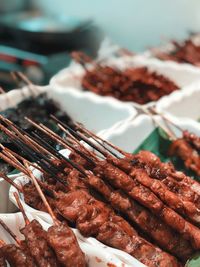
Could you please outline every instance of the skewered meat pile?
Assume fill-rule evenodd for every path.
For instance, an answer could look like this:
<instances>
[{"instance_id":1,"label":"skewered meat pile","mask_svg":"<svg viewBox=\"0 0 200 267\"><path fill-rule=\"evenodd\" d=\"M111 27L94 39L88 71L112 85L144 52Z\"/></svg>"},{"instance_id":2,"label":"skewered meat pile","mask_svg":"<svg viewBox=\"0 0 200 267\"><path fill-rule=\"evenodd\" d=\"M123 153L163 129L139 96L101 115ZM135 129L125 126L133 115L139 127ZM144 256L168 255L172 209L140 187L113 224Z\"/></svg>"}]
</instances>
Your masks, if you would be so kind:
<instances>
[{"instance_id":1,"label":"skewered meat pile","mask_svg":"<svg viewBox=\"0 0 200 267\"><path fill-rule=\"evenodd\" d=\"M16 243L7 245L2 240L0 243L0 252L2 264L1 266L6 266L5 261L9 263L11 267L28 267L26 266L35 267L58 267L65 266L86 267L86 262L85 257L79 246L75 236L72 230L68 226L65 222L60 222L54 219L54 225L50 227L47 231L43 230L41 224L36 220L29 221L18 197L15 195L18 204L23 214L26 225L20 230L23 235L25 239L22 241L17 239L13 232L6 226L2 220L0 223L4 228L12 237Z\"/></svg>"},{"instance_id":2,"label":"skewered meat pile","mask_svg":"<svg viewBox=\"0 0 200 267\"><path fill-rule=\"evenodd\" d=\"M200 236L199 183L182 173L175 170L172 164L162 163L158 157L146 150L134 155L125 152L101 139L79 125L75 125L75 131L54 117L62 131L68 131L69 135L67 139L62 138L50 130L29 120L28 121L42 133L46 133L49 138L59 143L72 151L70 159L64 157L54 148L41 140L38 135L37 141L40 147L40 152L31 141L25 142L8 120L1 118L8 127L6 130L2 128L9 136L13 132L18 143L23 150L34 155L40 168L44 171L44 181L39 183L56 214L63 217L78 228L81 233L86 236L93 236L105 244L122 250L135 257L148 266L176 267L180 266L200 248ZM27 203L35 208L45 210L39 200L32 183L23 186L23 192ZM26 170L20 163L19 158L10 151L5 148L0 154L5 160L27 174ZM89 150L80 143L81 139L102 155L100 158L94 151ZM120 158L115 152L121 153ZM182 262L180 264L176 259Z\"/></svg>"},{"instance_id":3,"label":"skewered meat pile","mask_svg":"<svg viewBox=\"0 0 200 267\"><path fill-rule=\"evenodd\" d=\"M192 64L198 66L200 65L200 46L196 44L191 40L187 40L182 44L180 44L174 41L172 43L174 46L174 48L172 52L170 53L160 52L156 52L155 54L159 59L166 60L170 60L182 63L187 63Z\"/></svg>"},{"instance_id":4,"label":"skewered meat pile","mask_svg":"<svg viewBox=\"0 0 200 267\"><path fill-rule=\"evenodd\" d=\"M64 112L57 107L57 105L44 94L35 98L33 97L25 100L18 104L16 108L11 108L1 112L3 116L11 120L19 126L26 130L29 134L34 128L29 124L28 124L24 118L26 116L31 118L38 122L45 123L49 127L55 130L59 135L61 132L52 121L49 120L49 114L53 114L58 117L63 121L68 124L72 126L73 124L71 118ZM1 143L7 145L5 146L14 148L16 152L20 154L21 150L16 147L15 145L11 144L7 137L1 132L0 137ZM5 162L0 161L1 171L5 171L7 173L13 170L9 165L4 163Z\"/></svg>"},{"instance_id":5,"label":"skewered meat pile","mask_svg":"<svg viewBox=\"0 0 200 267\"><path fill-rule=\"evenodd\" d=\"M34 267L50 267L73 266L82 267L86 266L86 262L83 254L79 247L76 239L71 229L64 223L62 223L58 226L52 226L46 233L42 228L38 221L32 220L25 228L21 230L25 237L25 241L20 241L20 245L9 244L9 245L2 244L0 248L2 255L2 259L7 260L11 267L25 267L29 266ZM6 264L1 266L7 266Z\"/></svg>"},{"instance_id":6,"label":"skewered meat pile","mask_svg":"<svg viewBox=\"0 0 200 267\"><path fill-rule=\"evenodd\" d=\"M173 262L174 266L179 266L174 258L148 242L139 236L135 230L122 218L114 213L112 209L102 202L97 200L93 197L85 190L76 190L65 193L61 192L57 193L54 192L55 199L54 204L57 209L68 221L73 222L83 235L88 236L95 236L100 241L108 245L122 250L137 258L138 259L148 266L170 266ZM25 194L27 201L28 203L28 196Z\"/></svg>"},{"instance_id":7,"label":"skewered meat pile","mask_svg":"<svg viewBox=\"0 0 200 267\"><path fill-rule=\"evenodd\" d=\"M155 72L151 72L145 67L130 68L123 71L116 68L98 64L94 64L93 69L90 70L85 68L85 63L90 61L85 59L85 55L80 59L81 55L77 53L73 53L75 54L74 58L82 64L86 70L86 72L81 81L82 87L86 90L88 90L100 95L107 96L112 96L120 100L125 101L133 101L140 104L145 104L151 101L156 101L163 96L169 94L179 88L174 82L167 78ZM77 54L80 56L78 58Z\"/></svg>"}]
</instances>

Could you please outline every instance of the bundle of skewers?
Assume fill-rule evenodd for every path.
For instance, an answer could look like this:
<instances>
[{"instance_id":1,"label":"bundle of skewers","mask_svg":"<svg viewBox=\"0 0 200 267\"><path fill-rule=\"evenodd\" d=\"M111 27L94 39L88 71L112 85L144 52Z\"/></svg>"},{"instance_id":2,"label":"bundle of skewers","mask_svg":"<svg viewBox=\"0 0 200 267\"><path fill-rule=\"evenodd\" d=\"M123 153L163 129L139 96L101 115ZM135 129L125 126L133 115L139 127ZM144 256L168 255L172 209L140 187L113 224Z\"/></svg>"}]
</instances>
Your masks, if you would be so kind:
<instances>
[{"instance_id":1,"label":"bundle of skewers","mask_svg":"<svg viewBox=\"0 0 200 267\"><path fill-rule=\"evenodd\" d=\"M127 261L131 262L131 259L126 259L127 255L121 255L121 259L125 259L125 261L118 259L116 255L118 252L105 246L102 248L103 244L99 244L93 241L89 242L77 233L77 231L68 227L67 223L58 221L44 195L40 189L37 180L35 180L36 190L40 196L46 208L51 216L53 223L48 224L37 217L36 219L25 211L22 202L19 197L20 188L16 185L16 192L14 192L13 196L21 212L16 215L12 214L9 223L10 226L7 225L7 216L4 216L0 221L0 266L4 267L8 266L7 264L12 267L31 266L58 266L56 267L68 266L106 267L121 266L127 267L136 266L145 267L143 265L133 259L133 264L126 264ZM12 230L12 226L15 222L14 231ZM4 176L6 180L10 181L8 177Z\"/></svg>"},{"instance_id":2,"label":"bundle of skewers","mask_svg":"<svg viewBox=\"0 0 200 267\"><path fill-rule=\"evenodd\" d=\"M33 84L29 85L27 81L25 90L20 89L20 94L14 94L17 100L22 98L21 102L14 106L15 101L12 102L12 96L8 97L9 100L8 103L11 102L13 104L6 108L4 107L0 114L7 118L11 120L19 126L27 130L25 131L30 132L34 129L32 127L29 123L28 124L24 118L26 116L33 119L38 122L46 122L47 126L54 129L58 134L62 134L53 122L49 120L49 114L53 114L67 124L73 126L73 121L71 117L64 111L59 106L53 99L49 99L47 94L44 90L36 88ZM0 133L0 142L4 145L8 146L8 147L12 146L12 149L19 154L21 153L23 155L22 151L12 144L10 142L8 138L2 133ZM12 167L0 160L0 169L6 172L10 172L14 169ZM5 103L6 102L7 98L4 98ZM15 76L18 77L16 72ZM26 88L31 87L32 88Z\"/></svg>"},{"instance_id":3,"label":"bundle of skewers","mask_svg":"<svg viewBox=\"0 0 200 267\"><path fill-rule=\"evenodd\" d=\"M75 124L74 130L53 116L52 118L60 129L65 133L65 137L61 137L44 125L38 124L27 118L28 122L33 125L35 129L71 152L69 157L64 156L38 134L34 132L28 134L10 121L1 116L1 122L0 129L18 146L31 158L33 163L29 162L8 148L1 146L2 150L0 156L4 160L33 179L33 175L27 167L31 166L39 170L44 174L38 184L41 190L48 200L55 215L58 220L65 220L79 230L82 235L87 237L91 236L107 245L121 250L129 254L148 266L152 267L156 266L169 267L183 266L200 248L200 226L199 192L200 184L183 173L176 170L171 163L162 163L157 156L147 151L142 151L134 155L126 152L95 135L79 124ZM32 181L17 189L22 191L25 202L30 206L38 210L47 211L47 209L36 192L34 182ZM13 181L13 186L18 187Z\"/></svg>"},{"instance_id":4,"label":"bundle of skewers","mask_svg":"<svg viewBox=\"0 0 200 267\"><path fill-rule=\"evenodd\" d=\"M54 224L46 232L40 223L36 220L30 221L27 216L20 201L18 194L15 193L14 196L22 213L24 217L25 225L20 231L24 235L24 240L19 240L9 227L1 220L0 221L1 226L9 233L16 243L17 244L6 244L4 241L0 240L0 266L7 266L6 262L8 262L11 267L44 266L86 266L86 261L84 253L81 250L79 246L76 238L72 230L68 226L65 222L61 222L56 219L49 205L45 200L43 194L38 190L39 194L44 202L52 217Z\"/></svg>"},{"instance_id":5,"label":"bundle of skewers","mask_svg":"<svg viewBox=\"0 0 200 267\"><path fill-rule=\"evenodd\" d=\"M150 71L147 67L130 67L124 70L122 70L116 67L112 67L105 64L94 61L86 55L81 52L73 52L72 56L74 60L81 64L85 71L85 73L81 80L81 85L84 90L88 90L100 95L105 96L112 96L120 100L125 101L131 101L135 102L139 104L145 104L152 101L156 101L163 96L171 93L180 88L175 83L168 78L155 72Z\"/></svg>"}]
</instances>

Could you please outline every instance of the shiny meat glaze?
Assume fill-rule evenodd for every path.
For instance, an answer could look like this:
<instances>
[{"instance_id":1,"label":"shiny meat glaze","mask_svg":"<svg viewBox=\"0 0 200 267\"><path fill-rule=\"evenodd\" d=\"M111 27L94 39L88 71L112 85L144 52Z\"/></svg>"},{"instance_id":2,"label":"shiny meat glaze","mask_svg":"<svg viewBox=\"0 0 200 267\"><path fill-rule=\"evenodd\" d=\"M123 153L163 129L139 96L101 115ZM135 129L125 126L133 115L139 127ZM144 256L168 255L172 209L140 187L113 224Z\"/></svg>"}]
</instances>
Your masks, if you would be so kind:
<instances>
[{"instance_id":1,"label":"shiny meat glaze","mask_svg":"<svg viewBox=\"0 0 200 267\"><path fill-rule=\"evenodd\" d=\"M101 163L102 165L102 169L104 172L104 177L116 187L123 190L131 197L136 200L149 209L155 214L161 218L161 219L175 230L181 234L187 239L191 241L192 244L195 249L200 249L200 229L196 227L187 221L182 217L170 208L163 203L152 191L142 185L136 180L132 177L129 176L124 172L110 164L105 161Z\"/></svg>"},{"instance_id":2,"label":"shiny meat glaze","mask_svg":"<svg viewBox=\"0 0 200 267\"><path fill-rule=\"evenodd\" d=\"M39 222L35 220L33 220L21 230L22 234L24 234L26 243L32 256L39 267L55 267L59 266L56 259L55 254L51 248L49 246L46 239L47 239L47 234L43 229Z\"/></svg>"},{"instance_id":3,"label":"shiny meat glaze","mask_svg":"<svg viewBox=\"0 0 200 267\"><path fill-rule=\"evenodd\" d=\"M117 191L108 186L105 182L98 177L91 174L88 178L88 184L94 188L105 197L108 202L112 205L112 207L126 215L127 215L130 221L138 225L139 228L153 239L162 248L170 252L175 255L182 260L184 259L186 260L192 255L193 251L189 242L183 239L179 234L174 232L171 228L147 209L132 199L131 199L125 194L119 191Z\"/></svg>"},{"instance_id":4,"label":"shiny meat glaze","mask_svg":"<svg viewBox=\"0 0 200 267\"><path fill-rule=\"evenodd\" d=\"M77 227L83 235L94 235L98 239L108 245L117 248L129 253L148 266L152 267L155 266L167 266L165 267L174 266L172 267L180 266L176 259L148 242L136 234L132 227L130 228L129 224L123 220L119 216L115 215L113 211L103 203L95 199L91 196L84 190L80 190L71 192L57 196L56 205L62 215L68 220L76 222ZM107 240L101 233L102 229L109 229L106 227L110 224L115 226L110 233Z\"/></svg>"},{"instance_id":5,"label":"shiny meat glaze","mask_svg":"<svg viewBox=\"0 0 200 267\"><path fill-rule=\"evenodd\" d=\"M190 201L185 200L169 190L165 184L163 182L153 178L149 177L147 173L142 169L136 169L134 167L130 173L130 176L137 180L139 182L143 185L148 188L156 195L166 204L171 208L191 221L198 224L200 223L200 211L195 205L195 204Z\"/></svg>"},{"instance_id":6,"label":"shiny meat glaze","mask_svg":"<svg viewBox=\"0 0 200 267\"><path fill-rule=\"evenodd\" d=\"M137 168L143 168L151 178L154 178L160 180L167 186L169 190L173 192L177 195L183 200L190 201L194 203L200 209L200 184L196 181L187 176L183 173L175 170L173 165L170 163L165 163L161 162L159 158L154 154L148 151L141 151L135 155L130 154L130 156L123 159L115 159L111 160L114 164L127 173L129 173L133 166Z\"/></svg>"},{"instance_id":7,"label":"shiny meat glaze","mask_svg":"<svg viewBox=\"0 0 200 267\"><path fill-rule=\"evenodd\" d=\"M148 242L144 242L140 239L137 238L137 236L132 237L132 238L124 234L123 230L117 225L115 223L111 222L106 222L106 223L102 225L99 235L98 234L97 239L106 244L113 247L116 247L124 251L137 258L142 262L148 266L151 267L157 266L162 267L170 267L181 266L181 264L177 263L174 259L174 258L165 253L161 253L160 250L161 249L150 247Z\"/></svg>"},{"instance_id":8,"label":"shiny meat glaze","mask_svg":"<svg viewBox=\"0 0 200 267\"><path fill-rule=\"evenodd\" d=\"M76 267L86 267L86 262L84 254L81 250L79 246L75 236L72 230L68 227L66 223L63 222L52 226L48 229L47 237L49 245L52 247L56 254L57 258L59 262L62 266L69 267L73 266Z\"/></svg>"},{"instance_id":9,"label":"shiny meat glaze","mask_svg":"<svg viewBox=\"0 0 200 267\"><path fill-rule=\"evenodd\" d=\"M32 258L24 253L20 248L13 244L9 244L11 245L5 245L1 247L1 250L4 256L4 257L10 265L12 267L36 267L36 266Z\"/></svg>"}]
</instances>

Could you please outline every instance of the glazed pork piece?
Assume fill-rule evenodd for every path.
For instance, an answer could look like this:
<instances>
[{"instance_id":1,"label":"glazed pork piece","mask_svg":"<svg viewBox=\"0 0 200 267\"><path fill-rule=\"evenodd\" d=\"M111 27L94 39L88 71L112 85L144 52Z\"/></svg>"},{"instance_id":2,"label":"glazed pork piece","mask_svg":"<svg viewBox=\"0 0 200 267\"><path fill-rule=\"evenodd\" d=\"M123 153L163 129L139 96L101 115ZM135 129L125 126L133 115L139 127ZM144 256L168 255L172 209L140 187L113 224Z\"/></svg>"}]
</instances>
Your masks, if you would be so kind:
<instances>
[{"instance_id":1,"label":"glazed pork piece","mask_svg":"<svg viewBox=\"0 0 200 267\"><path fill-rule=\"evenodd\" d=\"M35 220L33 220L24 227L21 231L25 237L25 241L18 241L19 245L10 244L8 245L3 242L0 247L0 267L8 266L5 264L5 260L9 263L11 267L27 266L34 267L59 267L63 266L68 267L72 266L77 267L86 267L86 261L84 253L81 250L74 234L72 230L68 226L65 222L58 222L49 228L47 232L43 230L43 229L39 222Z\"/></svg>"},{"instance_id":2,"label":"glazed pork piece","mask_svg":"<svg viewBox=\"0 0 200 267\"><path fill-rule=\"evenodd\" d=\"M67 267L75 266L78 267L86 267L86 262L84 253L80 250L78 243L75 236L73 232L67 225L65 222L64 222L51 226L48 230L47 235L47 239L49 244L54 250L56 254L58 260L61 265Z\"/></svg>"},{"instance_id":3,"label":"glazed pork piece","mask_svg":"<svg viewBox=\"0 0 200 267\"><path fill-rule=\"evenodd\" d=\"M119 211L128 216L129 220L135 224L144 232L148 235L162 248L171 253L175 255L182 260L187 260L191 256L194 251L188 241L184 240L179 234L175 232L166 224L147 209L132 199L122 192L113 189L104 182L103 180L96 176L92 175L88 175L87 181L90 186L98 191L111 205L115 210Z\"/></svg>"},{"instance_id":4,"label":"glazed pork piece","mask_svg":"<svg viewBox=\"0 0 200 267\"><path fill-rule=\"evenodd\" d=\"M140 151L137 155L128 154L122 159L108 159L114 164L123 170L127 173L131 172L132 167L141 168L147 172L150 177L160 180L168 187L168 189L175 193L180 197L184 199L193 202L200 209L200 184L196 181L187 176L182 172L175 170L174 166L170 162L164 163L154 154L148 151Z\"/></svg>"},{"instance_id":5,"label":"glazed pork piece","mask_svg":"<svg viewBox=\"0 0 200 267\"><path fill-rule=\"evenodd\" d=\"M8 262L11 267L25 267L29 266L31 267L35 267L38 265L35 265L34 260L28 255L19 247L13 244L9 244L8 246L7 244L2 246L1 246L0 250L3 255L4 259ZM4 265L2 266L8 266L6 265L8 264Z\"/></svg>"},{"instance_id":6,"label":"glazed pork piece","mask_svg":"<svg viewBox=\"0 0 200 267\"><path fill-rule=\"evenodd\" d=\"M189 240L192 244L195 249L200 249L200 229L196 227L192 224L187 221L177 213L169 207L162 202L150 189L144 186L136 180L134 176L131 177L124 172L110 164L102 161L102 168L101 168L105 178L112 184L119 189L124 191L131 197L147 208L151 210L154 214L158 216L166 223L179 233L183 235L183 237Z\"/></svg>"},{"instance_id":7,"label":"glazed pork piece","mask_svg":"<svg viewBox=\"0 0 200 267\"><path fill-rule=\"evenodd\" d=\"M191 221L196 224L200 224L200 211L196 205L192 202L185 199L184 198L177 195L173 192L168 189L168 188L163 182L156 179L151 178L143 169L139 169L133 168L130 174L130 176L137 180L138 182L148 188L157 196L167 205L175 211L180 214L188 220Z\"/></svg>"},{"instance_id":8,"label":"glazed pork piece","mask_svg":"<svg viewBox=\"0 0 200 267\"><path fill-rule=\"evenodd\" d=\"M83 235L89 236L94 235L98 239L108 245L122 250L130 254L148 266L173 266L171 267L179 266L178 262L171 256L153 245L149 243L138 235L132 227L118 216L114 214L114 212L104 204L90 196L85 190L77 190L69 193L60 195L56 202L56 206L59 211L67 220L76 222L77 227ZM107 230L108 239L105 238L104 234L101 233L102 229ZM113 225L114 222L114 229L108 225Z\"/></svg>"},{"instance_id":9,"label":"glazed pork piece","mask_svg":"<svg viewBox=\"0 0 200 267\"><path fill-rule=\"evenodd\" d=\"M47 240L47 234L43 229L39 222L35 220L33 220L21 230L22 234L25 236L25 240L31 254L31 255L39 267L55 267L59 266L56 259L55 255L53 251L49 246Z\"/></svg>"},{"instance_id":10,"label":"glazed pork piece","mask_svg":"<svg viewBox=\"0 0 200 267\"><path fill-rule=\"evenodd\" d=\"M172 156L177 156L183 161L185 166L187 169L191 169L193 171L198 175L200 175L200 157L197 151L188 143L183 139L178 139L174 141L173 142L169 149L169 155Z\"/></svg>"},{"instance_id":11,"label":"glazed pork piece","mask_svg":"<svg viewBox=\"0 0 200 267\"><path fill-rule=\"evenodd\" d=\"M87 179L87 183L93 188L99 192L112 206L116 210L121 212L128 216L129 220L138 225L139 228L157 242L157 244L167 251L168 251L175 255L182 260L190 257L193 252L191 245L178 234L174 232L171 228L147 209L126 195L115 190L108 186L103 180L98 177L93 175L89 175ZM81 188L82 180L78 180L78 176L76 179L72 179L78 175L80 175L77 171L73 170L68 174L67 180L70 185L70 190L76 190ZM33 206L43 210L43 207L39 203L40 199L36 200L34 206L33 204L34 198L37 196L32 195L30 189L27 193L26 190L27 186L25 186L25 198L26 202ZM51 206L54 207L54 204L50 198L51 202ZM57 186L55 186L55 190L57 191Z\"/></svg>"},{"instance_id":12,"label":"glazed pork piece","mask_svg":"<svg viewBox=\"0 0 200 267\"><path fill-rule=\"evenodd\" d=\"M86 237L94 237L105 244L128 253L150 267L156 267L181 266L178 260L184 264L194 253L200 249L200 230L197 226L199 222L198 189L199 184L175 169L171 163L162 163L158 157L146 150L134 155L115 149L124 157L120 158L105 149L106 140L102 145L97 142L99 149L87 141L90 145L103 155L99 157L94 150L90 150L79 143L81 138L86 142L90 135L84 132L86 140L77 133L78 123L74 131L67 128L74 137L70 137L69 141L76 149L70 147L73 151L69 159L63 157L54 149L48 146L40 147L42 153L44 147L50 151L45 150L44 155L40 154L32 143L27 145L27 149L42 158L36 162L45 173L42 180L38 183L45 194L55 214L50 212L55 223L49 230L49 235L45 233L32 238L31 234L37 232L32 229L26 233L26 243L30 240L29 248L39 237L45 242L41 244L45 252L34 255L32 249L31 253L38 266L44 266L43 261L51 257L49 250L53 252L56 263L66 266L76 263L78 267L85 266L84 254L79 250L77 241L70 237L70 229L63 230L67 225L58 222L55 217L69 221L74 226ZM35 187L30 183L18 189L24 193L25 202L37 209L44 210L44 206L49 210L46 204L41 205L41 201L35 193ZM193 137L188 135L188 142L194 141ZM8 151L2 148L2 153L10 155ZM76 256L77 261L71 259L73 255ZM39 261L39 254L44 260ZM69 239L68 243L65 237L65 233ZM70 250L65 254L65 248ZM195 146L199 141L195 139ZM38 188L38 195L42 195ZM20 164L17 168L22 169ZM45 161L47 165L43 168ZM77 153L77 149L82 153Z\"/></svg>"},{"instance_id":13,"label":"glazed pork piece","mask_svg":"<svg viewBox=\"0 0 200 267\"><path fill-rule=\"evenodd\" d=\"M54 205L59 212L65 218L69 221L76 224L77 229L85 236L93 236L98 239L98 236L101 232L101 227L105 226L107 222L113 223L119 227L121 232L126 240L129 240L129 245L127 243L127 247L122 247L121 244L122 240L117 239L118 235L116 231L116 236L113 240L113 244L109 238L106 242L103 238L99 240L110 246L120 249L122 249L138 259L148 266L157 266L158 263L163 265L158 265L159 266L171 266L166 264L170 263L172 267L173 266L180 266L174 258L160 249L149 243L138 235L138 234L130 224L125 220L121 217L115 214L112 209L102 202L97 200L89 194L87 190L80 189L82 190L74 190L67 193L60 192L56 193L54 190L54 195L56 198L54 201ZM190 255L190 249L185 244L185 254ZM131 253L129 250L129 246L132 246ZM110 233L110 235L113 235L113 229ZM50 186L46 188L50 190Z\"/></svg>"}]
</instances>

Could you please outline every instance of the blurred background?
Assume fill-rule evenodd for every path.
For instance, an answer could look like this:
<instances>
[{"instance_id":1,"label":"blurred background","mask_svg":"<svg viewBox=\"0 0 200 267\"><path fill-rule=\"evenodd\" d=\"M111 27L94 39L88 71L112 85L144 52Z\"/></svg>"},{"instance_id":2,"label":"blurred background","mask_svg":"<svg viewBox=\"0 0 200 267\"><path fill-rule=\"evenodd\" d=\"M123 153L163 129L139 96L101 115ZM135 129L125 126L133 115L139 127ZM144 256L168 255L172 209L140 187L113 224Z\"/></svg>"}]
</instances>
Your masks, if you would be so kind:
<instances>
[{"instance_id":1,"label":"blurred background","mask_svg":"<svg viewBox=\"0 0 200 267\"><path fill-rule=\"evenodd\" d=\"M58 15L65 14L76 15L82 17L92 17L105 33L108 36L114 41L131 50L140 52L149 47L152 46L158 45L167 39L176 38L181 39L186 37L189 31L198 31L200 27L200 18L199 14L200 6L200 1L196 0L170 0L166 1L162 0L100 0L59 0L55 1L49 0L33 0L34 5L40 8L45 12Z\"/></svg>"},{"instance_id":2,"label":"blurred background","mask_svg":"<svg viewBox=\"0 0 200 267\"><path fill-rule=\"evenodd\" d=\"M4 75L11 71L19 70L24 72L32 81L38 84L46 84L52 75L69 64L70 60L69 52L73 50L82 50L95 57L102 41L106 37L118 45L134 52L141 52L148 48L162 44L174 38L177 40L182 40L188 36L191 32L200 32L200 18L199 13L200 1L196 0L153 0L149 1L143 0L56 0L1 0L0 5L0 41L0 75L1 85L9 89L14 86L9 76Z\"/></svg>"}]
</instances>

